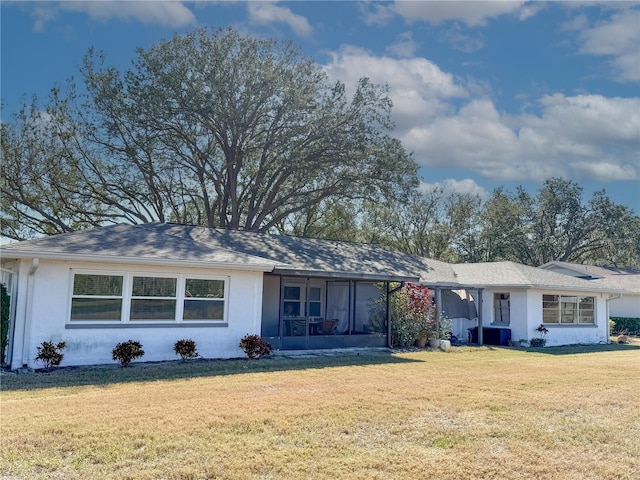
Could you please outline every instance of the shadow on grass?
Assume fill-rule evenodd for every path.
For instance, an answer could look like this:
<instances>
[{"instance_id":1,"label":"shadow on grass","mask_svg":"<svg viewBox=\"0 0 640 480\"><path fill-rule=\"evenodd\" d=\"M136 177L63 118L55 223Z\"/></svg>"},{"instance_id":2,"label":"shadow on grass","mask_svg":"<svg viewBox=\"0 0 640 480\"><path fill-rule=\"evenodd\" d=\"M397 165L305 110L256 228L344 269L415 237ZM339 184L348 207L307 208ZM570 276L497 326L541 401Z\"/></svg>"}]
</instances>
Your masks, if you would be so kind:
<instances>
[{"instance_id":1,"label":"shadow on grass","mask_svg":"<svg viewBox=\"0 0 640 480\"><path fill-rule=\"evenodd\" d=\"M486 345L480 346L476 344L469 344L468 347L473 348L488 350L492 351L497 350L501 350L519 352L536 353L552 355L563 355L590 354L604 352L631 351L640 351L640 343L628 344L622 344L612 343L610 344L581 344L550 347L514 347Z\"/></svg>"},{"instance_id":2,"label":"shadow on grass","mask_svg":"<svg viewBox=\"0 0 640 480\"><path fill-rule=\"evenodd\" d=\"M197 359L182 361L151 362L133 363L124 368L118 365L81 366L77 367L60 367L51 371L3 372L0 380L0 390L5 391L30 390L87 386L105 386L122 383L176 380L264 372L270 372L318 369L347 366L363 366L389 364L416 363L420 360L404 358L381 352L373 354L359 354L335 356L317 356L300 358L275 356L257 360L239 359Z\"/></svg>"},{"instance_id":3,"label":"shadow on grass","mask_svg":"<svg viewBox=\"0 0 640 480\"><path fill-rule=\"evenodd\" d=\"M524 348L522 349L528 352L533 352L554 355L564 355L589 354L603 352L630 351L640 351L640 345L636 344L624 344L610 343L612 344L592 345L573 345L552 347L536 348Z\"/></svg>"}]
</instances>

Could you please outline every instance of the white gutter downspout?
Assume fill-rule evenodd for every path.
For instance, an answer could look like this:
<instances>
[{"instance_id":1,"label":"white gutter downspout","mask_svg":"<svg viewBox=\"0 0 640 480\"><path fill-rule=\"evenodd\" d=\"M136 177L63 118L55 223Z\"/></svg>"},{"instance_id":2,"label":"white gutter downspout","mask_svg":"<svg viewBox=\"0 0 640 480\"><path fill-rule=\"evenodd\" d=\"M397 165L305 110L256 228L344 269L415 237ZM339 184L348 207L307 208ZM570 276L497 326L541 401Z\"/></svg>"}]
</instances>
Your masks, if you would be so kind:
<instances>
[{"instance_id":1,"label":"white gutter downspout","mask_svg":"<svg viewBox=\"0 0 640 480\"><path fill-rule=\"evenodd\" d=\"M611 295L607 298L606 299L606 321L607 327L606 325L607 337L607 343L611 343L610 336L611 336L610 325L609 320L610 322L610 301L622 298L623 294L619 294L615 295Z\"/></svg>"},{"instance_id":2,"label":"white gutter downspout","mask_svg":"<svg viewBox=\"0 0 640 480\"><path fill-rule=\"evenodd\" d=\"M27 283L26 300L25 323L23 332L22 353L21 363L23 368L28 367L28 339L30 339L31 320L33 307L32 306L35 273L39 266L39 258L33 258L31 266L28 273Z\"/></svg>"}]
</instances>

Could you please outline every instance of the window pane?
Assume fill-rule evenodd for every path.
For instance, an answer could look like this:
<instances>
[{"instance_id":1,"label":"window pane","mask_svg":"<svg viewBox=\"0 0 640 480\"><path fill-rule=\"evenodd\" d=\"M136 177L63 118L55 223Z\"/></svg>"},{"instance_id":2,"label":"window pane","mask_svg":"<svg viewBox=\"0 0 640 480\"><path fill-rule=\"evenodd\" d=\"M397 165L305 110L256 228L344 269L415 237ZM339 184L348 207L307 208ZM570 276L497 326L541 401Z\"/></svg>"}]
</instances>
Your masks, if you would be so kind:
<instances>
[{"instance_id":1,"label":"window pane","mask_svg":"<svg viewBox=\"0 0 640 480\"><path fill-rule=\"evenodd\" d=\"M121 319L122 299L82 298L73 298L71 308L71 321L86 320L114 320L118 321Z\"/></svg>"},{"instance_id":2,"label":"window pane","mask_svg":"<svg viewBox=\"0 0 640 480\"><path fill-rule=\"evenodd\" d=\"M175 320L175 314L176 300L137 299L131 299L131 307L130 320Z\"/></svg>"},{"instance_id":3,"label":"window pane","mask_svg":"<svg viewBox=\"0 0 640 480\"><path fill-rule=\"evenodd\" d=\"M494 293L494 321L504 323L510 323L510 293Z\"/></svg>"},{"instance_id":4,"label":"window pane","mask_svg":"<svg viewBox=\"0 0 640 480\"><path fill-rule=\"evenodd\" d=\"M73 295L89 295L112 296L121 296L122 294L123 276L84 274L74 274L74 282Z\"/></svg>"},{"instance_id":5,"label":"window pane","mask_svg":"<svg viewBox=\"0 0 640 480\"><path fill-rule=\"evenodd\" d=\"M582 311L581 309L580 314L580 323L590 324L594 324L594 320L593 311Z\"/></svg>"},{"instance_id":6,"label":"window pane","mask_svg":"<svg viewBox=\"0 0 640 480\"><path fill-rule=\"evenodd\" d=\"M577 323L577 297L564 297L564 295L561 299L561 323Z\"/></svg>"},{"instance_id":7,"label":"window pane","mask_svg":"<svg viewBox=\"0 0 640 480\"><path fill-rule=\"evenodd\" d=\"M309 292L309 300L312 301L320 301L321 299L321 289L317 287L310 287Z\"/></svg>"},{"instance_id":8,"label":"window pane","mask_svg":"<svg viewBox=\"0 0 640 480\"><path fill-rule=\"evenodd\" d=\"M284 287L284 298L290 300L300 300L301 296L301 291L300 287L294 287L288 286L290 287Z\"/></svg>"},{"instance_id":9,"label":"window pane","mask_svg":"<svg viewBox=\"0 0 640 480\"><path fill-rule=\"evenodd\" d=\"M551 310L543 310L543 323L558 323L558 311L555 309Z\"/></svg>"},{"instance_id":10,"label":"window pane","mask_svg":"<svg viewBox=\"0 0 640 480\"><path fill-rule=\"evenodd\" d=\"M133 281L132 296L141 297L176 297L176 278L148 277L133 277Z\"/></svg>"},{"instance_id":11,"label":"window pane","mask_svg":"<svg viewBox=\"0 0 640 480\"><path fill-rule=\"evenodd\" d=\"M316 317L320 317L321 313L321 306L320 302L310 302L309 305L309 316Z\"/></svg>"},{"instance_id":12,"label":"window pane","mask_svg":"<svg viewBox=\"0 0 640 480\"><path fill-rule=\"evenodd\" d=\"M595 323L594 318L594 297L581 297L579 305L579 322L582 323L591 324Z\"/></svg>"},{"instance_id":13,"label":"window pane","mask_svg":"<svg viewBox=\"0 0 640 480\"><path fill-rule=\"evenodd\" d=\"M594 303L594 297L581 297L580 300L580 308L583 309L593 309Z\"/></svg>"},{"instance_id":14,"label":"window pane","mask_svg":"<svg viewBox=\"0 0 640 480\"><path fill-rule=\"evenodd\" d=\"M287 317L300 317L300 313L301 309L300 306L300 302L290 301L286 302L284 302L284 315Z\"/></svg>"},{"instance_id":15,"label":"window pane","mask_svg":"<svg viewBox=\"0 0 640 480\"><path fill-rule=\"evenodd\" d=\"M202 298L224 298L224 280L186 279L185 297Z\"/></svg>"},{"instance_id":16,"label":"window pane","mask_svg":"<svg viewBox=\"0 0 640 480\"><path fill-rule=\"evenodd\" d=\"M224 320L224 301L211 301L189 300L185 300L183 318L185 320Z\"/></svg>"}]
</instances>

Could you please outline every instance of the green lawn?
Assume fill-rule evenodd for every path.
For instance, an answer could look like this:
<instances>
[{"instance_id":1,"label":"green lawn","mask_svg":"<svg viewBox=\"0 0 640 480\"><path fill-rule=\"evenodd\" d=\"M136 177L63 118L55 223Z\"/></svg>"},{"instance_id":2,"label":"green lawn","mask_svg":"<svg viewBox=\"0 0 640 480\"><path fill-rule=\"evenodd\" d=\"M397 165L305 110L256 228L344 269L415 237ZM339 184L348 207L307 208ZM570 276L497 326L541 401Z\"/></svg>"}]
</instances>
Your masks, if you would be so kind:
<instances>
[{"instance_id":1,"label":"green lawn","mask_svg":"<svg viewBox=\"0 0 640 480\"><path fill-rule=\"evenodd\" d=\"M273 358L256 361L198 361L91 368L65 369L48 373L3 374L0 402L2 450L0 465L1 478L127 479L207 479L400 479L430 477L446 479L636 479L640 470L640 349L637 344L543 349L538 351L501 348L455 348L449 352L430 351L306 358Z\"/></svg>"}]
</instances>

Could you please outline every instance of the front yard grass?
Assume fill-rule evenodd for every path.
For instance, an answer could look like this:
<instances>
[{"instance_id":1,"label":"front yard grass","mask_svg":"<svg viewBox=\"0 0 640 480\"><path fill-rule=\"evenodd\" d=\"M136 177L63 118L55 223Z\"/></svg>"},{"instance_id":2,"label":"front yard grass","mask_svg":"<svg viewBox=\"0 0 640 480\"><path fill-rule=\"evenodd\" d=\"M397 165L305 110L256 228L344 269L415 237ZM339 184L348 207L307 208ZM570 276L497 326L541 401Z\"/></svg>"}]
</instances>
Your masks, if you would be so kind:
<instances>
[{"instance_id":1,"label":"front yard grass","mask_svg":"<svg viewBox=\"0 0 640 480\"><path fill-rule=\"evenodd\" d=\"M640 349L636 344L532 350L500 348L454 348L448 353L436 351L306 358L273 358L256 361L188 361L118 367L65 369L49 373L3 374L0 403L1 479L63 479L401 479L429 477L444 479L635 479L640 471Z\"/></svg>"}]
</instances>

